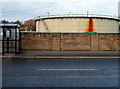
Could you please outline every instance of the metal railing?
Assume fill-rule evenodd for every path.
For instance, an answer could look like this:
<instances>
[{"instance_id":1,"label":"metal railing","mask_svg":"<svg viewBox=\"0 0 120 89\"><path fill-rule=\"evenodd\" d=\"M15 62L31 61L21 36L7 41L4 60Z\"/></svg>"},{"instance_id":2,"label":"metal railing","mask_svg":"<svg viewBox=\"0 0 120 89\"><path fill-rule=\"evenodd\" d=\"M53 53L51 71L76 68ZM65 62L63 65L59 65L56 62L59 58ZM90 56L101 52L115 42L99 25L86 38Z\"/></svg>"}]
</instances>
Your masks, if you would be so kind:
<instances>
[{"instance_id":1,"label":"metal railing","mask_svg":"<svg viewBox=\"0 0 120 89\"><path fill-rule=\"evenodd\" d=\"M36 19L48 18L61 17L97 17L110 18L118 19L118 16L106 15L92 14L59 14L57 15L49 15L43 16L39 16L34 19L38 20Z\"/></svg>"}]
</instances>

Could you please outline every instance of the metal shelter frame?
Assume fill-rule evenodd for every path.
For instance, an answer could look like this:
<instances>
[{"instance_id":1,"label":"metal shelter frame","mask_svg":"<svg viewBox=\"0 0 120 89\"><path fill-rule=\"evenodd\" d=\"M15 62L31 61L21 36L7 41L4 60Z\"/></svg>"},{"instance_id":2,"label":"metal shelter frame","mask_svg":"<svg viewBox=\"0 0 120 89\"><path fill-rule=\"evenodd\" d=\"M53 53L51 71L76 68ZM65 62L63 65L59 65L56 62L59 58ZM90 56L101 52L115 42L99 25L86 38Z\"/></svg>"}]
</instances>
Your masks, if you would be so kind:
<instances>
[{"instance_id":1,"label":"metal shelter frame","mask_svg":"<svg viewBox=\"0 0 120 89\"><path fill-rule=\"evenodd\" d=\"M15 53L15 54L20 52L20 33L19 28L20 26L16 24L0 24L0 29L1 27L3 31L2 36L3 36L1 42L2 40L2 55L4 55L6 53Z\"/></svg>"}]
</instances>

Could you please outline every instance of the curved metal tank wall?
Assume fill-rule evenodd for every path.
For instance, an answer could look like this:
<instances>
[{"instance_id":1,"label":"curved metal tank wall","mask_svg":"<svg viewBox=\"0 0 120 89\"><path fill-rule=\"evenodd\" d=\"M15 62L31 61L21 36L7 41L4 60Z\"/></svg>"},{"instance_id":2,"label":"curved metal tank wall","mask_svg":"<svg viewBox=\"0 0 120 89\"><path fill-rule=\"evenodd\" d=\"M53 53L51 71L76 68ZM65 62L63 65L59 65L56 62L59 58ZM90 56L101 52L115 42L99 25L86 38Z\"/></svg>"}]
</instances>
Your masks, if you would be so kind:
<instances>
[{"instance_id":1,"label":"curved metal tank wall","mask_svg":"<svg viewBox=\"0 0 120 89\"><path fill-rule=\"evenodd\" d=\"M36 31L39 32L56 32L71 33L81 33L90 32L105 33L118 33L119 31L119 21L115 20L117 19L105 18L96 18L98 17L94 18L90 17L84 18L76 17L78 18L72 17L73 18L69 17L57 17L55 18L49 18L37 19L36 22Z\"/></svg>"}]
</instances>

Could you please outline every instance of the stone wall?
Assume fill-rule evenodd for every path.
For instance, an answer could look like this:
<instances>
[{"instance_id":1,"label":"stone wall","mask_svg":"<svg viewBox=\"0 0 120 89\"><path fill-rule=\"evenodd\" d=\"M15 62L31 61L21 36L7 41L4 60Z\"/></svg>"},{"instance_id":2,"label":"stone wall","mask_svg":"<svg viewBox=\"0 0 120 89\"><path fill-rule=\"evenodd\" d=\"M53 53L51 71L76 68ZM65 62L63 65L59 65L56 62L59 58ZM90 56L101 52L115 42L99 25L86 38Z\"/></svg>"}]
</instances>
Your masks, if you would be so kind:
<instances>
[{"instance_id":1,"label":"stone wall","mask_svg":"<svg viewBox=\"0 0 120 89\"><path fill-rule=\"evenodd\" d=\"M31 50L38 51L36 50L41 51L118 51L119 47L120 47L119 42L120 39L119 34L113 33L114 34L108 33L110 34L101 33L97 34L99 33L46 33L30 32L21 32L21 50Z\"/></svg>"}]
</instances>

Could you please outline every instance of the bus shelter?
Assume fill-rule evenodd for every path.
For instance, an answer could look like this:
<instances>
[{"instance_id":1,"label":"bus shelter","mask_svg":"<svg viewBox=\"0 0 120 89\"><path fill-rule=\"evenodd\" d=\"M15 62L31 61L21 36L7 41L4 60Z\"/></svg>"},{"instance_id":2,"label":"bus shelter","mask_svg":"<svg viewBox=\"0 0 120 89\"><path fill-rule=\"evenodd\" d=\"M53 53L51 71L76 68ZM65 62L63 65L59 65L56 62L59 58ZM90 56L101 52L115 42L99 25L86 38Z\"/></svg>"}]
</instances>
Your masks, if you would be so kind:
<instances>
[{"instance_id":1,"label":"bus shelter","mask_svg":"<svg viewBox=\"0 0 120 89\"><path fill-rule=\"evenodd\" d=\"M20 26L16 24L0 24L0 54L4 54L3 55L6 53L16 53L14 54L19 53L20 49L20 33L19 28Z\"/></svg>"}]
</instances>

